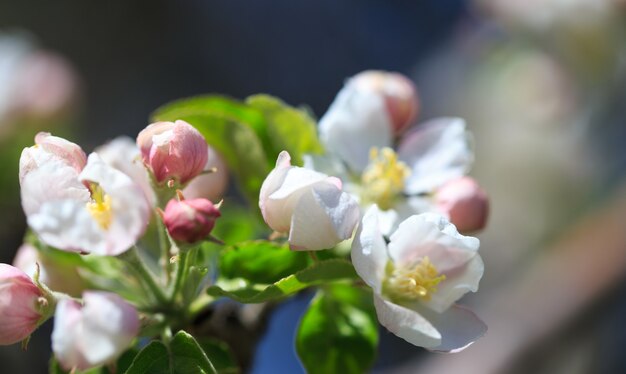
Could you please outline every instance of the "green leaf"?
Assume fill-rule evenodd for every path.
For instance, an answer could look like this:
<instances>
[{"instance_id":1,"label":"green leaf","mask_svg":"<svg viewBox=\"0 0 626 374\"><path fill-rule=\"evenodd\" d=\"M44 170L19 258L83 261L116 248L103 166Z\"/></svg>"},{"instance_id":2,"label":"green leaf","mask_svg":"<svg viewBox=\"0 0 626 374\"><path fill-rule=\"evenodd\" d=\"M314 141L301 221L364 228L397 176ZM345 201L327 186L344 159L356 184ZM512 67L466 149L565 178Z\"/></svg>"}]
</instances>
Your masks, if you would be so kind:
<instances>
[{"instance_id":1,"label":"green leaf","mask_svg":"<svg viewBox=\"0 0 626 374\"><path fill-rule=\"evenodd\" d=\"M241 372L236 363L236 361L232 352L226 343L215 339L205 337L197 339L198 343L211 361L219 374L236 374Z\"/></svg>"},{"instance_id":2,"label":"green leaf","mask_svg":"<svg viewBox=\"0 0 626 374\"><path fill-rule=\"evenodd\" d=\"M64 370L53 355L49 362L49 374L69 374L71 371ZM97 368L89 369L85 371L74 371L71 373L80 374L104 374L109 372L103 368L99 367Z\"/></svg>"},{"instance_id":3,"label":"green leaf","mask_svg":"<svg viewBox=\"0 0 626 374\"><path fill-rule=\"evenodd\" d=\"M223 156L230 170L235 176L243 192L252 204L256 204L261 184L270 170L271 165L268 160L263 140L265 132L264 119L258 111L251 110L233 100L217 96L203 96L194 98L177 101L159 108L151 117L156 121L174 121L179 119L184 120L198 129L203 135L208 143Z\"/></svg>"},{"instance_id":4,"label":"green leaf","mask_svg":"<svg viewBox=\"0 0 626 374\"><path fill-rule=\"evenodd\" d=\"M169 374L173 373L169 354L167 347L161 341L152 341L139 352L128 369L124 374Z\"/></svg>"},{"instance_id":5,"label":"green leaf","mask_svg":"<svg viewBox=\"0 0 626 374\"><path fill-rule=\"evenodd\" d=\"M274 151L273 156L276 157L279 152L283 150L287 150L296 164L302 164L302 155L306 153L321 153L323 148L317 137L316 121L311 117L307 111L289 106L280 100L269 95L259 94L247 98L246 103L251 107L260 110L264 115L267 121L267 134Z\"/></svg>"},{"instance_id":6,"label":"green leaf","mask_svg":"<svg viewBox=\"0 0 626 374\"><path fill-rule=\"evenodd\" d=\"M378 340L378 325L371 294L365 290L344 285L335 285L319 291L301 320L296 337L296 349L303 365L309 374L340 373L353 374L366 372L374 362Z\"/></svg>"},{"instance_id":7,"label":"green leaf","mask_svg":"<svg viewBox=\"0 0 626 374\"><path fill-rule=\"evenodd\" d=\"M209 359L195 339L189 334L183 331L179 331L173 338L169 345L169 351L166 345L159 341L153 341L139 352L128 369L124 374L202 374L217 373Z\"/></svg>"},{"instance_id":8,"label":"green leaf","mask_svg":"<svg viewBox=\"0 0 626 374\"><path fill-rule=\"evenodd\" d=\"M357 278L354 268L350 262L343 260L334 259L316 263L311 266L296 273L286 277L270 285L251 284L243 279L238 279L226 281L219 280L217 285L211 287L206 291L213 296L225 296L243 303L258 303L281 298L295 293L303 289L308 287L340 280Z\"/></svg>"},{"instance_id":9,"label":"green leaf","mask_svg":"<svg viewBox=\"0 0 626 374\"><path fill-rule=\"evenodd\" d=\"M220 276L224 278L242 278L252 283L257 283L266 284L273 283L281 279L305 268L308 264L309 258L307 254L303 252L292 251L284 245L280 245L267 241L251 241L238 244L227 249L222 254L219 267L220 269Z\"/></svg>"},{"instance_id":10,"label":"green leaf","mask_svg":"<svg viewBox=\"0 0 626 374\"><path fill-rule=\"evenodd\" d=\"M174 373L218 373L203 350L193 336L183 331L179 331L174 337L170 344L170 348L173 361Z\"/></svg>"}]
</instances>

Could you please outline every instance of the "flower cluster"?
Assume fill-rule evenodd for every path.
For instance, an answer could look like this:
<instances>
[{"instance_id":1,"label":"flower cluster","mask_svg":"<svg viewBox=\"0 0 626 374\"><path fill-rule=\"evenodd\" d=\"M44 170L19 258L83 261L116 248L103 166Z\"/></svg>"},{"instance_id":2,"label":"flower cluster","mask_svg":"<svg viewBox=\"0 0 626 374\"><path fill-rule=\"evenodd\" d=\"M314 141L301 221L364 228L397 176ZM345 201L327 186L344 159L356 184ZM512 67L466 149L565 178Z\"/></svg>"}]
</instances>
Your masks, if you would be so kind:
<instances>
[{"instance_id":1,"label":"flower cluster","mask_svg":"<svg viewBox=\"0 0 626 374\"><path fill-rule=\"evenodd\" d=\"M271 98L253 98L244 105L221 98L194 98L156 112L158 121L144 128L135 139L118 138L86 154L79 145L47 133L36 134L34 146L22 150L19 174L22 204L30 230L12 265L0 264L0 345L25 341L43 323L54 315L52 347L57 365L73 372L116 363L116 359L132 346L145 346L134 361L144 364L159 352L169 351L170 365L175 365L177 353L192 371L205 371L212 366L208 351L189 334L181 330L193 323L210 307L219 308L218 297L226 296L245 304L278 300L308 287L323 285L304 319L334 303L349 303L331 308L338 313L355 313L345 319L376 327L375 312L381 325L410 343L436 351L454 352L465 348L486 332L486 325L470 311L456 303L466 293L476 291L484 270L477 239L463 234L483 229L488 213L488 197L476 181L466 175L473 159L466 124L459 118L439 118L414 126L419 107L416 89L408 78L396 73L370 71L350 79L320 121L318 139L308 115ZM324 348L326 336L347 334L366 343L377 340L350 325L340 329L340 323L321 323L323 334L299 333L298 344ZM231 172L255 213L228 206L236 199L211 202L222 195ZM276 123L284 118L298 122L293 127L310 138L288 151L282 150L288 139L267 140L288 127ZM239 161L248 153L266 156L252 167ZM348 282L350 295L333 295ZM372 288L373 298L363 296L363 288ZM145 339L159 339L163 343L145 344ZM331 317L317 314L312 321ZM314 307L324 297L324 308ZM350 304L364 298L366 305ZM305 366L318 363L304 358ZM248 118L257 122L246 127ZM211 149L206 140L217 142ZM225 155L223 162L216 149Z\"/></svg>"}]
</instances>

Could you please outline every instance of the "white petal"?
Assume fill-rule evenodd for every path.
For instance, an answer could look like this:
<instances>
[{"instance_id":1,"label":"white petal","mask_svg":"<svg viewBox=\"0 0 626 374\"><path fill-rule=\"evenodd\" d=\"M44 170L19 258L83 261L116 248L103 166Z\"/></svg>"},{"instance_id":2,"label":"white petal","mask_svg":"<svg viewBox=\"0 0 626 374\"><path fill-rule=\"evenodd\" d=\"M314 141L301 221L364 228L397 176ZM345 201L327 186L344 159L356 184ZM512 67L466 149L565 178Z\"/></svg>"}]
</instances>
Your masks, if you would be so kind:
<instances>
[{"instance_id":1,"label":"white petal","mask_svg":"<svg viewBox=\"0 0 626 374\"><path fill-rule=\"evenodd\" d=\"M373 289L375 293L380 293L385 273L385 269L388 259L386 244L383 236L380 230L379 217L380 210L374 205L367 210L362 219L352 244L351 255L352 262L358 275Z\"/></svg>"},{"instance_id":2,"label":"white petal","mask_svg":"<svg viewBox=\"0 0 626 374\"><path fill-rule=\"evenodd\" d=\"M97 148L95 151L105 163L129 176L136 184L140 186L151 205L155 205L156 197L152 188L147 170L143 164L140 151L134 140L126 136L121 136L102 146Z\"/></svg>"},{"instance_id":3,"label":"white petal","mask_svg":"<svg viewBox=\"0 0 626 374\"><path fill-rule=\"evenodd\" d=\"M423 214L411 216L400 224L397 231L392 234L388 248L390 256L395 263L404 263L413 261L419 258L427 256L440 272L446 273L454 270L468 261L475 255L479 245L479 239L462 235L457 232L455 227L443 217L433 213L423 213Z\"/></svg>"},{"instance_id":4,"label":"white petal","mask_svg":"<svg viewBox=\"0 0 626 374\"><path fill-rule=\"evenodd\" d=\"M433 351L448 353L460 352L468 347L487 332L487 327L484 322L477 317L471 310L459 305L455 305L442 314L426 310L420 311L432 324L440 333L442 337L441 343L436 347L426 347Z\"/></svg>"},{"instance_id":5,"label":"white petal","mask_svg":"<svg viewBox=\"0 0 626 374\"><path fill-rule=\"evenodd\" d=\"M93 153L89 156L87 165L80 175L81 181L90 181L98 183L105 193L111 197L112 222L106 231L106 244L104 248L100 246L90 251L93 253L104 255L117 255L130 248L143 233L147 226L150 218L151 207L141 188L131 180L129 176L105 164L97 154Z\"/></svg>"},{"instance_id":6,"label":"white petal","mask_svg":"<svg viewBox=\"0 0 626 374\"><path fill-rule=\"evenodd\" d=\"M422 303L427 307L437 312L441 313L445 311L449 308L464 295L468 292L477 292L484 270L484 263L479 255L475 255L459 272L446 274L446 279L437 285L437 292L433 293L429 301Z\"/></svg>"},{"instance_id":7,"label":"white petal","mask_svg":"<svg viewBox=\"0 0 626 374\"><path fill-rule=\"evenodd\" d=\"M395 203L395 204L390 210L382 211L379 215L380 225L383 235L388 236L397 229L400 223L410 217L410 216L427 212L435 211L436 207L429 199L419 196L412 196L405 199L401 199Z\"/></svg>"},{"instance_id":8,"label":"white petal","mask_svg":"<svg viewBox=\"0 0 626 374\"><path fill-rule=\"evenodd\" d=\"M417 312L408 308L393 303L384 299L375 293L374 296L374 304L379 321L384 327L397 336L416 346L431 348L439 347L442 343L442 336L436 327L432 323Z\"/></svg>"},{"instance_id":9,"label":"white petal","mask_svg":"<svg viewBox=\"0 0 626 374\"><path fill-rule=\"evenodd\" d=\"M422 124L404 136L399 145L398 150L399 158L411 167L411 174L407 180L405 190L408 194L413 194L432 191L447 181L465 175L473 161L473 154L469 144L469 135L465 128L465 121L459 118L438 118Z\"/></svg>"},{"instance_id":10,"label":"white petal","mask_svg":"<svg viewBox=\"0 0 626 374\"><path fill-rule=\"evenodd\" d=\"M68 165L61 160L46 153L36 152L38 153L28 152L26 148L22 154L22 160L29 156L24 155L28 153L37 155L37 157L30 160L37 164L21 177L21 198L24 211L27 216L38 212L43 204L47 202L63 199L75 199L86 203L89 199L89 192L85 186L79 181L76 169Z\"/></svg>"},{"instance_id":11,"label":"white petal","mask_svg":"<svg viewBox=\"0 0 626 374\"><path fill-rule=\"evenodd\" d=\"M42 241L54 247L70 251L81 252L93 252L97 253L106 251L105 231L101 230L86 209L86 203L76 200L58 200L45 203L37 213L28 216L28 225L38 234Z\"/></svg>"},{"instance_id":12,"label":"white petal","mask_svg":"<svg viewBox=\"0 0 626 374\"><path fill-rule=\"evenodd\" d=\"M57 359L65 369L69 370L75 367L81 367L88 366L80 348L82 344L81 339L83 328L83 321L81 313L81 305L76 301L69 299L61 299L57 304L55 314L53 331L51 336L52 344L52 349Z\"/></svg>"},{"instance_id":13,"label":"white petal","mask_svg":"<svg viewBox=\"0 0 626 374\"><path fill-rule=\"evenodd\" d=\"M348 83L339 93L319 123L320 138L327 148L329 152L337 155L346 162L353 172L362 172L369 162L369 152L372 147L390 147L392 143L392 126L386 111L386 107L382 96L356 89L353 84Z\"/></svg>"},{"instance_id":14,"label":"white petal","mask_svg":"<svg viewBox=\"0 0 626 374\"><path fill-rule=\"evenodd\" d=\"M82 312L84 326L82 339L84 356L91 366L103 364L117 357L126 349L138 332L139 328L139 323L136 311L131 306L118 296L112 293L91 291L83 293L84 307Z\"/></svg>"},{"instance_id":15,"label":"white petal","mask_svg":"<svg viewBox=\"0 0 626 374\"><path fill-rule=\"evenodd\" d=\"M341 161L341 160L328 154L324 155L313 155L307 154L303 156L303 168L314 170L325 174L334 176L339 178L344 181L348 179L348 173L345 166Z\"/></svg>"},{"instance_id":16,"label":"white petal","mask_svg":"<svg viewBox=\"0 0 626 374\"><path fill-rule=\"evenodd\" d=\"M294 208L289 236L290 247L295 250L318 250L331 248L340 242L351 237L358 220L360 213L358 203L348 194L342 191L334 184L325 180L315 184L306 190L299 198Z\"/></svg>"}]
</instances>

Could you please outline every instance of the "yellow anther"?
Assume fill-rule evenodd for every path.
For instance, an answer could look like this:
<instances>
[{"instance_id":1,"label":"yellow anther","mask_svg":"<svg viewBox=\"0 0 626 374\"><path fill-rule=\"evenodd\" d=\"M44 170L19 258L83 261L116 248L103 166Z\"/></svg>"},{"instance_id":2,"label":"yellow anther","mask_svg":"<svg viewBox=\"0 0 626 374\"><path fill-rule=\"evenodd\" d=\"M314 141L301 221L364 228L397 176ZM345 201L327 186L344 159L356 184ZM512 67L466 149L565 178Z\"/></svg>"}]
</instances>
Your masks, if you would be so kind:
<instances>
[{"instance_id":1,"label":"yellow anther","mask_svg":"<svg viewBox=\"0 0 626 374\"><path fill-rule=\"evenodd\" d=\"M404 189L405 181L410 174L410 170L405 163L399 161L396 153L391 148L383 148L380 150L377 148L372 148L370 152L370 162L362 175L363 197L365 201L376 203L381 209L386 210L392 208L395 199L397 195L401 194Z\"/></svg>"},{"instance_id":2,"label":"yellow anther","mask_svg":"<svg viewBox=\"0 0 626 374\"><path fill-rule=\"evenodd\" d=\"M390 275L386 281L386 288L392 297L407 300L415 300L420 299L428 302L433 294L437 292L437 285L442 281L446 279L446 275L439 275L437 269L430 261L428 257L424 257L419 261L408 266L394 268Z\"/></svg>"},{"instance_id":3,"label":"yellow anther","mask_svg":"<svg viewBox=\"0 0 626 374\"><path fill-rule=\"evenodd\" d=\"M87 203L87 209L93 218L99 225L102 229L107 230L111 224L112 218L111 199L109 195L105 194L101 187L93 182L90 186L92 201Z\"/></svg>"}]
</instances>

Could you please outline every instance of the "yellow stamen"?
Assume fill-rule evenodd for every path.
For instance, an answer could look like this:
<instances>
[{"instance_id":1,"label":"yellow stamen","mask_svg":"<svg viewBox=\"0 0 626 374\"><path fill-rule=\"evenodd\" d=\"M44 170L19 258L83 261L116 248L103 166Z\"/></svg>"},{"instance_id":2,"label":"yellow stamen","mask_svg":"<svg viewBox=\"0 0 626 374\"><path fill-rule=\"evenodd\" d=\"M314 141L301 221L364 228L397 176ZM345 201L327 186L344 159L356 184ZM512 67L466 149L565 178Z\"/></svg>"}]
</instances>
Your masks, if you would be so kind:
<instances>
[{"instance_id":1,"label":"yellow stamen","mask_svg":"<svg viewBox=\"0 0 626 374\"><path fill-rule=\"evenodd\" d=\"M394 268L390 275L386 281L386 288L392 297L396 297L403 300L417 300L430 301L432 294L437 293L437 285L442 281L446 279L446 275L439 275L437 269L430 261L428 257L424 257L416 263L406 266Z\"/></svg>"},{"instance_id":2,"label":"yellow stamen","mask_svg":"<svg viewBox=\"0 0 626 374\"><path fill-rule=\"evenodd\" d=\"M406 178L410 175L410 170L405 163L399 161L396 153L391 148L382 148L379 152L379 148L372 148L370 152L370 163L362 174L363 196L364 200L377 204L381 209L386 210L392 208L395 197L403 192Z\"/></svg>"},{"instance_id":3,"label":"yellow stamen","mask_svg":"<svg viewBox=\"0 0 626 374\"><path fill-rule=\"evenodd\" d=\"M112 218L111 199L109 195L105 194L101 187L93 182L90 186L92 201L87 203L87 209L93 218L99 225L102 229L107 230L111 224Z\"/></svg>"}]
</instances>

